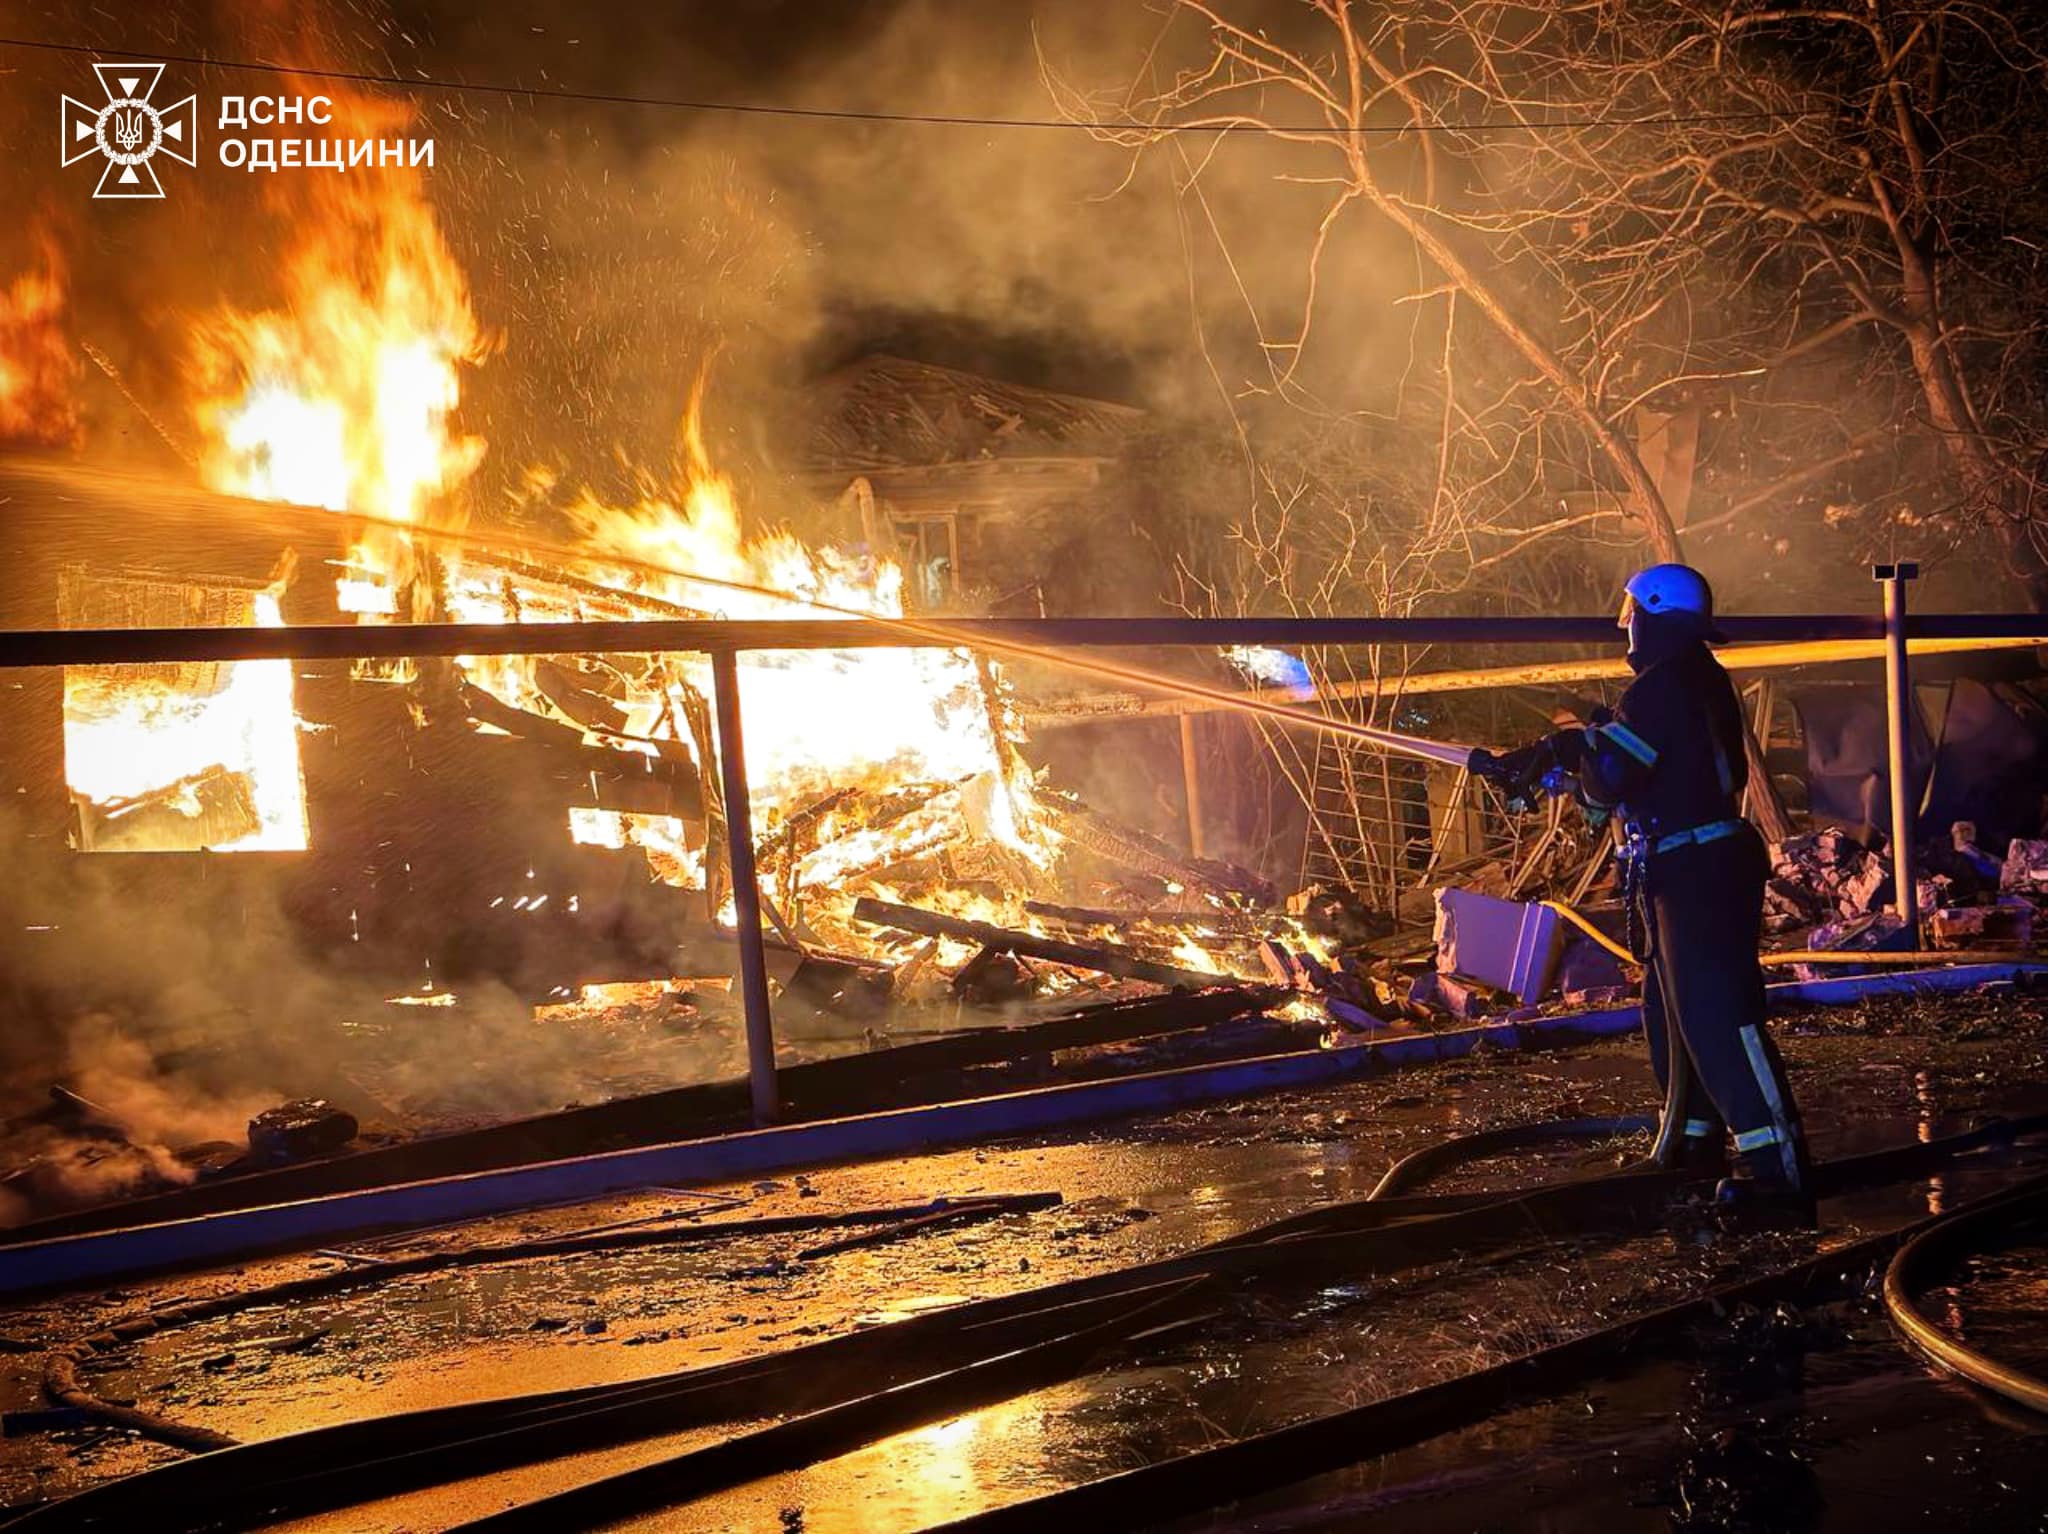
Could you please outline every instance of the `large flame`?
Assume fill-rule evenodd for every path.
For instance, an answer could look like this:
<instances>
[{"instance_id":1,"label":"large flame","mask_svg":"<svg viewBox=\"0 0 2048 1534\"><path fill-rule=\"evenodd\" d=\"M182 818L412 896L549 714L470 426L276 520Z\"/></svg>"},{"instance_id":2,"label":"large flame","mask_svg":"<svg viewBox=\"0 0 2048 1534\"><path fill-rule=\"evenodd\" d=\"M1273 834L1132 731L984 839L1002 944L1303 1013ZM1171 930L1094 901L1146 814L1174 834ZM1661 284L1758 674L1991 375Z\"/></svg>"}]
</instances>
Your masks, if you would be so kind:
<instances>
[{"instance_id":1,"label":"large flame","mask_svg":"<svg viewBox=\"0 0 2048 1534\"><path fill-rule=\"evenodd\" d=\"M860 866L908 856L966 830L1044 867L1054 859L1054 839L1037 822L1004 682L993 668L958 650L889 648L846 651L749 652L739 657L748 777L757 815L768 824L840 791L927 784L941 787L924 809L870 835L828 814L817 828L830 842L790 870L797 889L829 888ZM586 579L668 608L745 619L810 620L854 613L903 617L903 572L892 562L805 542L786 530L746 537L733 481L712 464L703 439L701 377L683 424L680 485L619 509L586 495L568 510L588 559ZM466 558L449 573L446 596L452 615L474 622L559 621L582 615L582 602L558 599L483 559ZM691 655L624 695L630 734L680 733L668 681L677 677L707 695L712 687L708 661ZM646 846L659 866L689 866L674 828L584 814L577 827L581 839ZM515 707L550 710L529 660L478 657L464 662L473 680Z\"/></svg>"},{"instance_id":2,"label":"large flame","mask_svg":"<svg viewBox=\"0 0 2048 1534\"><path fill-rule=\"evenodd\" d=\"M490 540L465 540L459 553L407 531L459 526L461 494L484 449L457 426L464 370L485 351L467 286L412 171L301 177L293 239L279 274L280 302L257 312L221 311L198 328L199 420L209 483L233 494L314 505L379 519L357 537L337 584L338 605L372 622L443 617L478 623L540 623L678 615L799 621L844 615L905 616L903 571L867 550L835 547L748 524L733 479L714 464L705 444L702 376L691 396L672 484L648 483L630 506L585 493L562 509L577 554L490 552ZM764 894L839 950L860 950L874 939L850 920L851 896L903 892L925 905L1011 926L1043 930L1021 901L1059 862L1058 817L1037 799L1005 681L995 664L958 649L887 647L841 651L750 652L740 657L742 716ZM567 809L567 832L582 843L642 848L658 878L701 888L718 792L708 659L674 656L460 657L468 681L510 707L580 728L586 744L697 763L708 816L699 819L587 806ZM91 738L82 697L77 784L96 797L136 791L104 759L125 740ZM405 125L385 108L337 97L336 134L385 137ZM1205 969L1226 966L1186 927L1147 934L1149 947ZM248 678L290 734L289 673ZM194 736L176 762L208 770L224 757ZM262 810L264 846L293 834L283 811ZM965 960L973 944L932 945L943 964ZM275 765L247 770L282 783Z\"/></svg>"},{"instance_id":3,"label":"large flame","mask_svg":"<svg viewBox=\"0 0 2048 1534\"><path fill-rule=\"evenodd\" d=\"M899 648L743 654L740 662L750 786L768 808L860 782L953 781L988 772L1010 783L1005 763L1013 741L1000 737L988 688L997 684L963 651ZM737 619L812 620L852 613L903 617L904 574L895 563L806 542L785 530L745 538L733 482L711 464L701 436L701 383L684 423L685 468L681 494L617 510L586 496L569 511L593 560L612 555L634 562L603 572L606 583L656 597L669 604ZM504 621L507 615L484 593L473 593L460 616ZM713 587L684 575L650 575L648 566L731 583Z\"/></svg>"},{"instance_id":4,"label":"large flame","mask_svg":"<svg viewBox=\"0 0 2048 1534\"><path fill-rule=\"evenodd\" d=\"M466 284L413 169L363 165L341 173L292 177L292 242L279 272L280 305L257 311L222 310L202 323L195 334L203 471L210 484L228 493L363 513L404 525L451 519L450 497L471 475L483 455L483 441L455 428L463 367L481 359L485 348ZM414 567L411 544L402 531L372 529L352 549L340 593L343 609L369 615L391 615ZM386 139L402 135L411 120L404 108L329 90L336 139Z\"/></svg>"},{"instance_id":5,"label":"large flame","mask_svg":"<svg viewBox=\"0 0 2048 1534\"><path fill-rule=\"evenodd\" d=\"M483 444L454 430L460 367L483 351L466 284L411 170L372 164L347 171L280 178L278 191L292 234L277 274L278 303L256 311L223 308L194 326L195 410L206 482L227 493L373 514L401 528L373 528L352 546L338 592L342 607L372 616L392 615L414 572L414 551L401 526L448 514L449 497L475 469ZM303 848L307 842L291 666L283 661L225 667L195 686L190 679L119 669L72 672L66 688L66 773L88 826L105 830L104 846ZM331 133L338 139L387 139L404 135L408 110L324 89L333 101ZM282 623L277 593L264 593L235 622Z\"/></svg>"},{"instance_id":6,"label":"large flame","mask_svg":"<svg viewBox=\"0 0 2048 1534\"><path fill-rule=\"evenodd\" d=\"M422 580L408 525L445 527L462 520L453 503L484 449L456 426L463 370L484 351L469 292L413 171L307 177L276 308L217 314L199 328L200 423L208 481L231 493L369 514L381 523L357 538L337 585L339 606L371 620L444 616L475 622L548 622L591 616L591 592L620 594L608 618L660 610L746 618L809 619L840 609L893 617L903 614L903 575L895 565L776 532L747 537L733 483L711 463L702 432L703 378L686 411L677 483L622 508L586 495L565 512L586 559L562 582L548 568L469 553L444 558L437 581ZM842 817L820 821L832 845L787 870L796 887L822 886L851 873L855 863L915 854L961 829L1043 866L1052 860L1051 836L1037 828L1001 678L966 654L928 648L745 655L741 665L750 788L763 825L849 786L931 785L924 808L871 837ZM712 692L707 662L693 655L617 676L611 696L622 722L592 742L632 751L664 738L698 756L703 743L682 722L681 694ZM704 837L671 817L581 808L569 820L579 841L643 848L660 876L687 885L704 880ZM513 707L565 718L527 658L477 658L460 662L471 680ZM349 137L388 136L405 125L368 101L337 97L336 132Z\"/></svg>"},{"instance_id":7,"label":"large flame","mask_svg":"<svg viewBox=\"0 0 2048 1534\"><path fill-rule=\"evenodd\" d=\"M80 836L85 846L134 851L303 850L307 845L307 824L298 748L291 661L262 660L189 668L197 677L163 676L159 667L66 667L64 696L65 777L88 821ZM283 626L275 594L260 591L248 599L253 626Z\"/></svg>"},{"instance_id":8,"label":"large flame","mask_svg":"<svg viewBox=\"0 0 2048 1534\"><path fill-rule=\"evenodd\" d=\"M81 367L75 350L67 341L64 322L67 293L63 263L53 240L41 240L37 264L0 290L0 441L62 447L75 442L81 425L72 393Z\"/></svg>"}]
</instances>

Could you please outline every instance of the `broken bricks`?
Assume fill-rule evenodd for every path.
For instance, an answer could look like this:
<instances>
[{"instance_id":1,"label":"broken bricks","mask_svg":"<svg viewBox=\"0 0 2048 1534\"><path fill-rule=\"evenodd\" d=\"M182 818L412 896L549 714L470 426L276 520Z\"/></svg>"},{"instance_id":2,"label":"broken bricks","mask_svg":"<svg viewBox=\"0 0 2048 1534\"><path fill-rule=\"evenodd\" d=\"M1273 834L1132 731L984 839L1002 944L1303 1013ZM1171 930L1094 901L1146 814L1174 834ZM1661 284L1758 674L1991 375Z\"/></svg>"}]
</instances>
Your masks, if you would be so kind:
<instances>
[{"instance_id":1,"label":"broken bricks","mask_svg":"<svg viewBox=\"0 0 2048 1534\"><path fill-rule=\"evenodd\" d=\"M2024 949L2031 944L2034 907L2029 901L2008 894L1995 905L1939 908L1928 914L1925 924L1928 945L1937 949Z\"/></svg>"},{"instance_id":2,"label":"broken bricks","mask_svg":"<svg viewBox=\"0 0 2048 1534\"><path fill-rule=\"evenodd\" d=\"M2009 846L2001 869L2000 888L2004 892L2048 898L2048 840L2014 838Z\"/></svg>"},{"instance_id":3,"label":"broken bricks","mask_svg":"<svg viewBox=\"0 0 2048 1534\"><path fill-rule=\"evenodd\" d=\"M1831 914L1848 919L1868 914L1890 873L1885 863L1840 829L1833 828L1787 839L1771 848L1772 878L1766 896L1767 911L1777 915L1801 915L1809 921Z\"/></svg>"}]
</instances>

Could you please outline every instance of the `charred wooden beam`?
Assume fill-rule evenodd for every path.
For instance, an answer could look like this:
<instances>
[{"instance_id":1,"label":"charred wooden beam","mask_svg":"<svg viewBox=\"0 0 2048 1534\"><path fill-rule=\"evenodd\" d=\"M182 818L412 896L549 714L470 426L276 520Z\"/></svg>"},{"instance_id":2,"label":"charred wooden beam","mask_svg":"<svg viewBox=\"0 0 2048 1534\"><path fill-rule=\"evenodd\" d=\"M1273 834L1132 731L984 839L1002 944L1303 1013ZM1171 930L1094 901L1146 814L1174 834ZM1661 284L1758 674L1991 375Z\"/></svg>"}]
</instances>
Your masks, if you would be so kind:
<instances>
[{"instance_id":1,"label":"charred wooden beam","mask_svg":"<svg viewBox=\"0 0 2048 1534\"><path fill-rule=\"evenodd\" d=\"M1115 864L1171 884L1245 898L1259 904L1272 904L1276 895L1271 885L1250 871L1217 860L1186 857L1150 833L1118 824L1071 795L1041 793L1038 808L1053 821L1062 838Z\"/></svg>"},{"instance_id":2,"label":"charred wooden beam","mask_svg":"<svg viewBox=\"0 0 2048 1534\"><path fill-rule=\"evenodd\" d=\"M262 830L250 775L216 763L196 773L136 796L102 802L74 793L80 849L101 852L167 850L229 845Z\"/></svg>"},{"instance_id":3,"label":"charred wooden beam","mask_svg":"<svg viewBox=\"0 0 2048 1534\"><path fill-rule=\"evenodd\" d=\"M990 949L1156 984L1201 988L1236 983L1235 977L1155 962L1116 948L1064 942L984 923L864 897L855 903L855 920L936 937L953 937L978 943Z\"/></svg>"},{"instance_id":4,"label":"charred wooden beam","mask_svg":"<svg viewBox=\"0 0 2048 1534\"><path fill-rule=\"evenodd\" d=\"M886 1015L892 1000L895 975L889 966L842 955L806 953L786 983L785 991L822 1009L860 1020L876 1020ZM764 910L774 913L773 904L764 900Z\"/></svg>"},{"instance_id":5,"label":"charred wooden beam","mask_svg":"<svg viewBox=\"0 0 2048 1534\"><path fill-rule=\"evenodd\" d=\"M683 742L622 735L618 738L653 747L653 756L588 744L578 728L505 703L483 689L464 683L456 693L466 717L512 738L494 741L496 746L518 746L536 753L541 771L574 787L564 794L563 804L659 815L672 815L693 821L706 818L705 781L688 747ZM478 737L480 749L490 749L486 737Z\"/></svg>"},{"instance_id":6,"label":"charred wooden beam","mask_svg":"<svg viewBox=\"0 0 2048 1534\"><path fill-rule=\"evenodd\" d=\"M1256 941L1271 935L1274 924L1241 912L1217 909L1175 911L1138 908L1108 908L1078 907L1028 899L1022 904L1026 913L1068 926L1127 928L1138 923L1179 930L1198 930L1241 941Z\"/></svg>"},{"instance_id":7,"label":"charred wooden beam","mask_svg":"<svg viewBox=\"0 0 2048 1534\"><path fill-rule=\"evenodd\" d=\"M1027 961L1008 951L985 946L953 978L951 989L955 995L975 1005L999 1007L1010 1002L1025 1000L1037 994L1042 981Z\"/></svg>"}]
</instances>

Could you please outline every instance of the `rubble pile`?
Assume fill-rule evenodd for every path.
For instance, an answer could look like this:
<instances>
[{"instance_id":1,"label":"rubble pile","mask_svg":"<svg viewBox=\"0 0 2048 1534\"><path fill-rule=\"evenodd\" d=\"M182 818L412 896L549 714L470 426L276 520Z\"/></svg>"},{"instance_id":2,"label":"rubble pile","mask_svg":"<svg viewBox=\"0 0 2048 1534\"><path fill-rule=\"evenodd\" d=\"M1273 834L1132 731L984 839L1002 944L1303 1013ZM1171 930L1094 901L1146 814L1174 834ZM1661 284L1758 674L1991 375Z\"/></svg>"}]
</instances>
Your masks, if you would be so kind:
<instances>
[{"instance_id":1,"label":"rubble pile","mask_svg":"<svg viewBox=\"0 0 2048 1534\"><path fill-rule=\"evenodd\" d=\"M1765 930L1800 947L1832 951L1879 951L1904 945L1906 925L1891 909L1890 869L1887 860L1836 828L1789 839L1772 848L1772 872L1766 891ZM2022 949L2030 946L2037 903L2048 899L2048 840L2014 839L2003 858L1980 847L1975 824L1956 821L1945 845L1931 843L1920 850L1924 872L1914 893L1922 922L1921 940L1929 949Z\"/></svg>"},{"instance_id":2,"label":"rubble pile","mask_svg":"<svg viewBox=\"0 0 2048 1534\"><path fill-rule=\"evenodd\" d=\"M1540 1008L1582 1009L1614 1004L1632 997L1637 975L1601 943L1566 924L1549 902L1509 900L1468 887L1437 889L1430 967L1405 975L1383 962L1366 977L1392 1027L1402 1022L1446 1025L1531 1015ZM1763 926L1773 948L1875 954L1912 947L1913 933L1891 906L1890 860L1841 829L1829 828L1789 838L1771 847ZM2048 839L2014 839L2002 857L1982 848L1975 825L1957 821L1946 845L1922 848L1923 877L1918 881L1919 947L1963 952L2020 953L2030 950L2038 911L2048 900ZM1801 962L1791 967L1797 978L1814 979L1857 972L1839 965ZM1605 925L1618 938L1620 923L1610 904Z\"/></svg>"},{"instance_id":3,"label":"rubble pile","mask_svg":"<svg viewBox=\"0 0 2048 1534\"><path fill-rule=\"evenodd\" d=\"M2048 899L2048 840L2016 839L2009 844L2006 856L1999 865L1998 888L2003 892L2040 899Z\"/></svg>"},{"instance_id":4,"label":"rubble pile","mask_svg":"<svg viewBox=\"0 0 2048 1534\"><path fill-rule=\"evenodd\" d=\"M1832 917L1851 919L1863 917L1873 909L1890 875L1884 862L1839 829L1830 829L1786 839L1772 847L1772 871L1766 887L1765 931L1777 933L1815 925Z\"/></svg>"}]
</instances>

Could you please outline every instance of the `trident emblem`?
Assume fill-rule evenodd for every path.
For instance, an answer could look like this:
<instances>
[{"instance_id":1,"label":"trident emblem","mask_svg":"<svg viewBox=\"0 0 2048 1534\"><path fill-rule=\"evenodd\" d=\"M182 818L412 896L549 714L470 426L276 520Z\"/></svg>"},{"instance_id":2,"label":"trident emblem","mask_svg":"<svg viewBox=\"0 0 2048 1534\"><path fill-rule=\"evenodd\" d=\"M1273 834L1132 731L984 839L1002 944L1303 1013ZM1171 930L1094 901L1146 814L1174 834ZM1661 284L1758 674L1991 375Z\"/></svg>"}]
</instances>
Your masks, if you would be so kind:
<instances>
[{"instance_id":1,"label":"trident emblem","mask_svg":"<svg viewBox=\"0 0 2048 1534\"><path fill-rule=\"evenodd\" d=\"M103 106L94 106L63 96L61 163L67 166L89 154L98 153L108 162L93 195L95 199L162 199L164 192L150 161L158 152L187 165L196 165L197 135L196 95L159 110L150 102L165 67L161 64L94 64L106 100Z\"/></svg>"},{"instance_id":2,"label":"trident emblem","mask_svg":"<svg viewBox=\"0 0 2048 1534\"><path fill-rule=\"evenodd\" d=\"M112 114L116 142L124 153L133 154L143 141L146 121L143 111L133 108L115 110Z\"/></svg>"}]
</instances>

